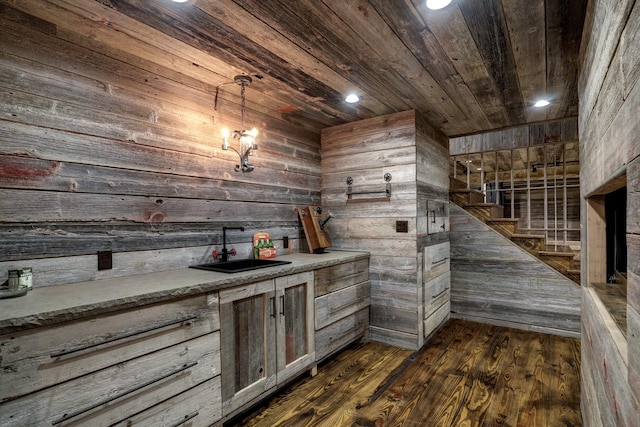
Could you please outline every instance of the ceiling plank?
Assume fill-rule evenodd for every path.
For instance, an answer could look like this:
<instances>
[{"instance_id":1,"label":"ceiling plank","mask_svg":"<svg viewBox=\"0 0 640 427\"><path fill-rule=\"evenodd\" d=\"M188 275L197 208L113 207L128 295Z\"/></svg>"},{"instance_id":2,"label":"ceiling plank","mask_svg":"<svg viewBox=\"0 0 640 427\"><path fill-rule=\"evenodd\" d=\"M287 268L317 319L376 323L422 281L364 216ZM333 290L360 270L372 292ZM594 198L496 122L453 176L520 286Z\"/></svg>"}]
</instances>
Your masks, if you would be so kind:
<instances>
[{"instance_id":1,"label":"ceiling plank","mask_svg":"<svg viewBox=\"0 0 640 427\"><path fill-rule=\"evenodd\" d=\"M546 0L547 42L547 53L548 93L552 96L553 100L547 119L553 119L578 115L577 76L578 62L578 55L580 48L580 37L586 11L586 0Z\"/></svg>"},{"instance_id":2,"label":"ceiling plank","mask_svg":"<svg viewBox=\"0 0 640 427\"><path fill-rule=\"evenodd\" d=\"M502 0L503 7L515 62L515 66L525 107L527 122L543 121L547 119L547 109L532 107L537 100L547 98L547 68L545 14L545 0Z\"/></svg>"},{"instance_id":3,"label":"ceiling plank","mask_svg":"<svg viewBox=\"0 0 640 427\"><path fill-rule=\"evenodd\" d=\"M515 60L512 53L511 44L502 7L500 0L488 0L484 1L470 0L458 0L458 4L468 27L478 48L480 54L494 83L498 89L498 100L504 105L507 116L507 125L517 125L526 122L523 101L515 71Z\"/></svg>"},{"instance_id":4,"label":"ceiling plank","mask_svg":"<svg viewBox=\"0 0 640 427\"><path fill-rule=\"evenodd\" d=\"M424 11L422 15L429 29L433 33L461 77L485 112L492 128L506 127L508 122L507 115L503 104L499 100L499 91L494 81L490 76L462 14L457 5L453 3L450 7L437 11ZM414 4L422 3L422 0L413 0Z\"/></svg>"},{"instance_id":5,"label":"ceiling plank","mask_svg":"<svg viewBox=\"0 0 640 427\"><path fill-rule=\"evenodd\" d=\"M463 79L456 70L450 59L424 21L411 0L404 0L404 4L399 7L396 3L385 0L369 0L369 1L407 47L412 51L414 55L442 86L445 91L465 116L469 127L468 133L477 128L487 128L490 124L481 107L467 86L462 83ZM426 4L422 1L419 7L426 8Z\"/></svg>"},{"instance_id":6,"label":"ceiling plank","mask_svg":"<svg viewBox=\"0 0 640 427\"><path fill-rule=\"evenodd\" d=\"M380 78L381 72L372 73L355 62L359 55L340 39L333 36L337 31L325 25L324 21L339 20L322 3L298 1L285 5L277 0L265 0L260 2L236 0L238 10L244 9L241 19L234 21L237 26L246 28L245 35L291 63L305 69L308 74L319 80L339 89L339 102L343 102L344 94L354 90L362 96L362 86L369 87L368 96L362 97L361 104L378 115L382 115L409 108L405 102L394 92L389 89ZM256 31L255 26L245 24L251 15L259 17L261 26L265 26L265 31ZM223 11L220 3L203 3L203 8L209 12ZM375 93L377 97L371 96Z\"/></svg>"},{"instance_id":7,"label":"ceiling plank","mask_svg":"<svg viewBox=\"0 0 640 427\"><path fill-rule=\"evenodd\" d=\"M372 6L365 0L322 0L335 13L357 34L356 38L367 56L377 54L384 58L387 64L404 79L404 85L393 87L397 92L406 94L409 104L426 114L426 117L435 128L446 130L445 132L455 132L459 127L458 123L464 123L466 118L439 84L407 48Z\"/></svg>"}]
</instances>

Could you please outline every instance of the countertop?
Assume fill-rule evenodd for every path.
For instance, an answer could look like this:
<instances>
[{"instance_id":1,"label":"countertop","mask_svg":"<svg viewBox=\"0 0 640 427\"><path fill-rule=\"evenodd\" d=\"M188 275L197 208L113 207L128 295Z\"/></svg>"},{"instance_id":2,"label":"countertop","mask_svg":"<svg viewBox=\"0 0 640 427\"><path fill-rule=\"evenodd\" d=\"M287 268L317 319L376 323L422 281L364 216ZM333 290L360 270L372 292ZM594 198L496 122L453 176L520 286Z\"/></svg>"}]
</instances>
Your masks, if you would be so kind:
<instances>
[{"instance_id":1,"label":"countertop","mask_svg":"<svg viewBox=\"0 0 640 427\"><path fill-rule=\"evenodd\" d=\"M37 327L152 303L224 289L249 283L317 269L369 257L369 253L332 250L322 254L295 254L278 256L278 260L292 261L291 263L267 268L230 274L187 268L91 281L35 288L25 296L7 299L0 299L0 335Z\"/></svg>"}]
</instances>

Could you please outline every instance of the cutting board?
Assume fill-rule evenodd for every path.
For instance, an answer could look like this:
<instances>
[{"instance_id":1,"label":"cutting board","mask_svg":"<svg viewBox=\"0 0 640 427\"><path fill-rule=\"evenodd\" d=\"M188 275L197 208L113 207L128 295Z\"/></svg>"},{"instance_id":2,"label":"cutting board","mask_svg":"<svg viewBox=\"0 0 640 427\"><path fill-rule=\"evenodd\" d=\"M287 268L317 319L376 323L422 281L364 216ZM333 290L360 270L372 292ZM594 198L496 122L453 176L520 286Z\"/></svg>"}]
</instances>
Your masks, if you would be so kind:
<instances>
[{"instance_id":1,"label":"cutting board","mask_svg":"<svg viewBox=\"0 0 640 427\"><path fill-rule=\"evenodd\" d=\"M320 253L324 252L324 248L331 247L331 241L327 231L327 226L322 227L323 219L321 213L321 208L317 206L308 206L302 209L298 209L299 216L302 223L309 249L311 253Z\"/></svg>"}]
</instances>

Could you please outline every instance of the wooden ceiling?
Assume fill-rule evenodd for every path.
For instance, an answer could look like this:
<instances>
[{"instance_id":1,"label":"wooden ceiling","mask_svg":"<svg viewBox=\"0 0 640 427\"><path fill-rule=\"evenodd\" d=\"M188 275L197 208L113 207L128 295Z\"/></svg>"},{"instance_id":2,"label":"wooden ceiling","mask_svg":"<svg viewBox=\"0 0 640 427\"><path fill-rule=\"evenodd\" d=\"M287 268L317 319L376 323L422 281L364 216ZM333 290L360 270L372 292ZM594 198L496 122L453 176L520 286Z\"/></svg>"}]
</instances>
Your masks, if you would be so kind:
<instances>
[{"instance_id":1,"label":"wooden ceiling","mask_svg":"<svg viewBox=\"0 0 640 427\"><path fill-rule=\"evenodd\" d=\"M535 122L577 116L577 64L587 0L457 0L441 11L428 11L423 0L194 0L180 4L167 0L95 0L114 12L110 25L130 26L126 20L131 18L149 28L147 43L180 56L185 44L204 54L190 64L210 71L210 83L213 87L232 82L235 74L247 73L255 78L246 95L250 103L290 121L319 129L338 124L410 109L422 111L431 123L450 137ZM347 92L356 92L363 98L356 106L342 101ZM543 110L531 106L536 100L545 97L551 99L551 105Z\"/></svg>"}]
</instances>

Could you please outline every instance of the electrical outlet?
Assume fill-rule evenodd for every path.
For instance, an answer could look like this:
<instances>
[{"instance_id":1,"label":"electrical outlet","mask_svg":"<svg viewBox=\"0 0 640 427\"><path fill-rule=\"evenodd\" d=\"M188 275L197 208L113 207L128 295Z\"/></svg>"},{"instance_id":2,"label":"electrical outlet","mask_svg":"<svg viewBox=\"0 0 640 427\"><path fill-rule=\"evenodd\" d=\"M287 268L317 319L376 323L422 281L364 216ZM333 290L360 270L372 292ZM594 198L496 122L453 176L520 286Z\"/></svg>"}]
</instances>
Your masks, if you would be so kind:
<instances>
[{"instance_id":1,"label":"electrical outlet","mask_svg":"<svg viewBox=\"0 0 640 427\"><path fill-rule=\"evenodd\" d=\"M396 232L401 233L408 233L408 221L404 220L397 220L396 223Z\"/></svg>"},{"instance_id":2,"label":"electrical outlet","mask_svg":"<svg viewBox=\"0 0 640 427\"><path fill-rule=\"evenodd\" d=\"M99 251L97 252L98 260L98 270L105 270L112 269L112 251Z\"/></svg>"}]
</instances>

